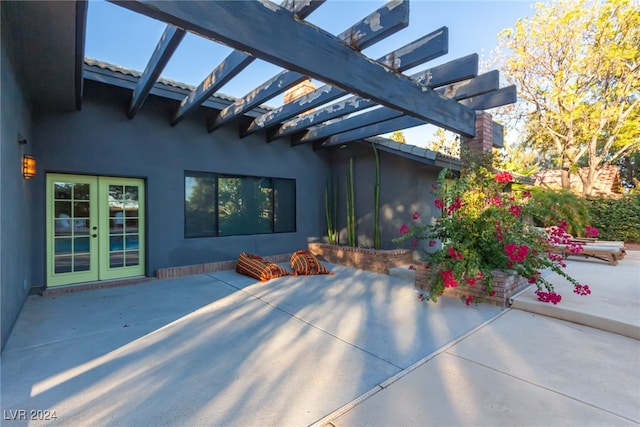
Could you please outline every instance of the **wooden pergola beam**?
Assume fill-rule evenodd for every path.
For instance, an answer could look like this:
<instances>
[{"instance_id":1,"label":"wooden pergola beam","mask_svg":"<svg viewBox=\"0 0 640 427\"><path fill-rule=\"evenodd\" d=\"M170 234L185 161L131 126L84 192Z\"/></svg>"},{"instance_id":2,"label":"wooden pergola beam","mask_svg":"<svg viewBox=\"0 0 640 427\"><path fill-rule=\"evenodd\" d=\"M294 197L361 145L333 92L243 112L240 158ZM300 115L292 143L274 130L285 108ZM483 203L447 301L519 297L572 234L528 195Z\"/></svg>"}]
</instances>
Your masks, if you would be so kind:
<instances>
[{"instance_id":1,"label":"wooden pergola beam","mask_svg":"<svg viewBox=\"0 0 640 427\"><path fill-rule=\"evenodd\" d=\"M268 133L267 138L269 142L285 136L296 134L312 126L358 111L374 106L375 102L360 97L355 96L307 114L301 115L292 120L285 122L274 132ZM430 88L435 88L455 82L472 78L478 75L478 54L472 54L426 70L413 75L410 77L423 83ZM295 146L299 138L293 138L292 142Z\"/></svg>"},{"instance_id":2,"label":"wooden pergola beam","mask_svg":"<svg viewBox=\"0 0 640 427\"><path fill-rule=\"evenodd\" d=\"M381 57L377 61L383 63L399 72L404 71L448 53L448 27L443 27ZM347 92L329 85L325 85L307 94L302 96L274 110L257 117L246 127L240 130L240 136L245 137L257 131L266 129L311 109L344 96Z\"/></svg>"},{"instance_id":3,"label":"wooden pergola beam","mask_svg":"<svg viewBox=\"0 0 640 427\"><path fill-rule=\"evenodd\" d=\"M424 122L413 117L407 115L384 121L380 121L376 123L331 136L323 141L318 141L314 142L314 149L322 148L326 148L337 145L341 145L348 142L373 136L410 128L424 124ZM477 107L476 110L492 108L510 104L516 102L516 86L509 86L492 92L461 100L460 102L467 102ZM503 131L501 125L494 122L494 127L493 131L494 137L494 146L498 147L502 147L502 137Z\"/></svg>"},{"instance_id":4,"label":"wooden pergola beam","mask_svg":"<svg viewBox=\"0 0 640 427\"><path fill-rule=\"evenodd\" d=\"M510 85L493 92L471 97L460 102L464 105L475 110L484 110L498 107L511 104L517 102L517 90L515 85Z\"/></svg>"},{"instance_id":5,"label":"wooden pergola beam","mask_svg":"<svg viewBox=\"0 0 640 427\"><path fill-rule=\"evenodd\" d=\"M384 6L359 21L338 35L338 39L349 44L356 50L369 46L393 34L408 25L409 19L409 2L403 0L401 6L392 8ZM290 71L284 71L260 85L243 97L237 100L231 105L223 110L212 120L207 125L207 130L211 132L232 121L237 119L255 107L282 93L308 78L306 75ZM377 25L371 25L372 20L376 21Z\"/></svg>"},{"instance_id":6,"label":"wooden pergola beam","mask_svg":"<svg viewBox=\"0 0 640 427\"><path fill-rule=\"evenodd\" d=\"M160 76L164 68L187 32L168 24L157 44L151 57L145 69L140 78L137 86L133 92L127 115L130 119L134 118L147 97L151 89Z\"/></svg>"},{"instance_id":7,"label":"wooden pergola beam","mask_svg":"<svg viewBox=\"0 0 640 427\"><path fill-rule=\"evenodd\" d=\"M195 110L240 72L256 59L244 52L234 50L186 97L181 101L180 105L172 117L170 122L173 127ZM287 0L283 2L282 7L293 12L297 16L303 19L308 16L327 0L311 0L307 2L292 0Z\"/></svg>"},{"instance_id":8,"label":"wooden pergola beam","mask_svg":"<svg viewBox=\"0 0 640 427\"><path fill-rule=\"evenodd\" d=\"M377 123L395 119L403 116L405 114L389 108L382 107L367 112L332 123L312 128L299 138L292 139L292 144L294 145L316 141L347 132L359 128L369 128L368 132L373 131L374 127L369 127ZM499 72L495 70L466 81L452 84L437 90L448 98L459 100L475 97L484 94L497 91L499 87ZM423 123L417 119L414 123ZM364 137L378 135L372 134Z\"/></svg>"},{"instance_id":9,"label":"wooden pergola beam","mask_svg":"<svg viewBox=\"0 0 640 427\"><path fill-rule=\"evenodd\" d=\"M121 6L228 45L235 49L242 50L281 67L315 78L432 124L466 136L475 136L475 115L472 109L466 107L451 99L447 99L402 75L391 71L386 67L371 60L347 46L334 36L310 24L295 19L290 12L266 0L234 2L186 2L174 0L110 0ZM250 22L246 21L248 16L252 18ZM294 40L295 48L291 47Z\"/></svg>"}]
</instances>

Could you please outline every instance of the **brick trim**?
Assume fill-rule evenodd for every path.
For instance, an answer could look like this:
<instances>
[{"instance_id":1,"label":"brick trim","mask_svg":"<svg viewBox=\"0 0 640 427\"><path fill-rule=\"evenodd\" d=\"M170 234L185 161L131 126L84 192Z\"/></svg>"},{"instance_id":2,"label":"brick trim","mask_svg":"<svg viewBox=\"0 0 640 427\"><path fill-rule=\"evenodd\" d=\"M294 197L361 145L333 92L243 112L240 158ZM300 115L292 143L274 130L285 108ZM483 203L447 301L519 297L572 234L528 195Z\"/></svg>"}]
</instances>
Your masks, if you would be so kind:
<instances>
[{"instance_id":1,"label":"brick trim","mask_svg":"<svg viewBox=\"0 0 640 427\"><path fill-rule=\"evenodd\" d=\"M114 280L75 284L71 285L50 287L42 291L41 295L47 297L56 296L64 294L72 293L91 290L107 288L111 288L123 286L127 286L156 281L157 279L153 277L139 277L135 278L121 279Z\"/></svg>"},{"instance_id":2,"label":"brick trim","mask_svg":"<svg viewBox=\"0 0 640 427\"><path fill-rule=\"evenodd\" d=\"M237 264L237 260L229 260L225 261L197 264L185 266L171 267L163 268L156 270L156 279L167 279L215 272L227 270L235 270ZM292 254L278 254L280 255L263 256L263 259L269 262L275 263L286 262L290 260Z\"/></svg>"},{"instance_id":3,"label":"brick trim","mask_svg":"<svg viewBox=\"0 0 640 427\"><path fill-rule=\"evenodd\" d=\"M361 248L333 245L322 243L309 243L308 246L310 252L327 262L337 264L382 274L389 274L389 268L397 267L410 264L413 260L413 251L406 249L377 250L368 248Z\"/></svg>"},{"instance_id":4,"label":"brick trim","mask_svg":"<svg viewBox=\"0 0 640 427\"><path fill-rule=\"evenodd\" d=\"M530 286L527 279L516 275L493 270L493 288L496 292L495 295L490 297L483 294L483 286L465 286L445 289L444 296L458 298L462 298L470 295L477 299L490 304L505 308L509 306L512 296ZM416 270L415 281L415 287L419 290L426 290L429 286L427 282L428 268L424 262L418 262L414 264Z\"/></svg>"}]
</instances>

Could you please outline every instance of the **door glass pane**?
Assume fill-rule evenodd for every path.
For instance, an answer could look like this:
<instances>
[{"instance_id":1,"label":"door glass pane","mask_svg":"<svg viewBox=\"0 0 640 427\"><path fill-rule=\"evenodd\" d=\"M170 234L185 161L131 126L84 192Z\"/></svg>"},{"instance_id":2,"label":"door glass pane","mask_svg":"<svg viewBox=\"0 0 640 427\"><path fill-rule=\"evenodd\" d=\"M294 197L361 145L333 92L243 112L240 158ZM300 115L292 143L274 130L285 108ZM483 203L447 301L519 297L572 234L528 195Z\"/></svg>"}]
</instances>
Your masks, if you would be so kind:
<instances>
[{"instance_id":1,"label":"door glass pane","mask_svg":"<svg viewBox=\"0 0 640 427\"><path fill-rule=\"evenodd\" d=\"M124 253L120 251L118 252L110 252L109 257L109 265L112 269L113 268L123 267L124 263Z\"/></svg>"},{"instance_id":2,"label":"door glass pane","mask_svg":"<svg viewBox=\"0 0 640 427\"><path fill-rule=\"evenodd\" d=\"M54 241L54 251L55 255L67 254L71 254L72 244L72 239L70 238L56 238Z\"/></svg>"},{"instance_id":3,"label":"door glass pane","mask_svg":"<svg viewBox=\"0 0 640 427\"><path fill-rule=\"evenodd\" d=\"M66 236L71 235L71 220L69 219L56 219L55 222L55 236Z\"/></svg>"},{"instance_id":4,"label":"door glass pane","mask_svg":"<svg viewBox=\"0 0 640 427\"><path fill-rule=\"evenodd\" d=\"M88 218L86 219L75 219L74 222L74 235L77 236L88 236L90 231L89 226L90 222Z\"/></svg>"},{"instance_id":5,"label":"door glass pane","mask_svg":"<svg viewBox=\"0 0 640 427\"><path fill-rule=\"evenodd\" d=\"M132 266L139 265L139 252L137 251L127 251L126 254L126 265L128 266Z\"/></svg>"},{"instance_id":6,"label":"door glass pane","mask_svg":"<svg viewBox=\"0 0 640 427\"><path fill-rule=\"evenodd\" d=\"M74 205L74 210L73 214L75 218L88 218L90 215L90 209L89 202L80 201L75 201L73 207Z\"/></svg>"},{"instance_id":7,"label":"door glass pane","mask_svg":"<svg viewBox=\"0 0 640 427\"><path fill-rule=\"evenodd\" d=\"M73 268L75 272L84 271L89 271L90 269L90 256L88 253L86 254L75 255Z\"/></svg>"},{"instance_id":8,"label":"door glass pane","mask_svg":"<svg viewBox=\"0 0 640 427\"><path fill-rule=\"evenodd\" d=\"M136 251L139 247L138 239L138 235L127 235L126 238L126 250L132 250L136 249Z\"/></svg>"},{"instance_id":9,"label":"door glass pane","mask_svg":"<svg viewBox=\"0 0 640 427\"><path fill-rule=\"evenodd\" d=\"M131 219L127 218L126 221L126 230L125 230L127 234L136 234L139 232L138 223L138 219Z\"/></svg>"},{"instance_id":10,"label":"door glass pane","mask_svg":"<svg viewBox=\"0 0 640 427\"><path fill-rule=\"evenodd\" d=\"M54 185L54 199L63 199L68 200L72 198L72 183L55 182Z\"/></svg>"},{"instance_id":11,"label":"door glass pane","mask_svg":"<svg viewBox=\"0 0 640 427\"><path fill-rule=\"evenodd\" d=\"M112 251L121 251L124 249L123 244L123 237L121 236L110 236L109 239L109 250Z\"/></svg>"},{"instance_id":12,"label":"door glass pane","mask_svg":"<svg viewBox=\"0 0 640 427\"><path fill-rule=\"evenodd\" d=\"M89 237L82 237L78 238L74 238L74 253L82 252L85 253L89 253L90 251L90 244Z\"/></svg>"},{"instance_id":13,"label":"door glass pane","mask_svg":"<svg viewBox=\"0 0 640 427\"><path fill-rule=\"evenodd\" d=\"M72 271L72 256L56 256L54 259L54 267L55 273L67 273Z\"/></svg>"},{"instance_id":14,"label":"door glass pane","mask_svg":"<svg viewBox=\"0 0 640 427\"><path fill-rule=\"evenodd\" d=\"M85 184L77 183L74 186L73 196L75 200L89 200L90 192L90 188L89 184Z\"/></svg>"},{"instance_id":15,"label":"door glass pane","mask_svg":"<svg viewBox=\"0 0 640 427\"><path fill-rule=\"evenodd\" d=\"M110 219L109 242L109 268L115 268L139 265L139 186L135 185L109 185L109 215Z\"/></svg>"},{"instance_id":16,"label":"door glass pane","mask_svg":"<svg viewBox=\"0 0 640 427\"><path fill-rule=\"evenodd\" d=\"M67 219L71 217L72 216L71 203L72 202L62 201L56 201L55 204L55 217L61 219Z\"/></svg>"},{"instance_id":17,"label":"door glass pane","mask_svg":"<svg viewBox=\"0 0 640 427\"><path fill-rule=\"evenodd\" d=\"M92 182L93 178L89 177L85 180L80 177L73 177L70 181L77 180L81 182L68 182L58 181L52 183L53 187L52 199L48 199L48 203L53 203L53 216L52 220L53 232L53 253L50 258L53 264L53 274L84 272L91 271L91 264L92 226L97 226L97 222L92 225L91 220L95 212L91 212Z\"/></svg>"}]
</instances>

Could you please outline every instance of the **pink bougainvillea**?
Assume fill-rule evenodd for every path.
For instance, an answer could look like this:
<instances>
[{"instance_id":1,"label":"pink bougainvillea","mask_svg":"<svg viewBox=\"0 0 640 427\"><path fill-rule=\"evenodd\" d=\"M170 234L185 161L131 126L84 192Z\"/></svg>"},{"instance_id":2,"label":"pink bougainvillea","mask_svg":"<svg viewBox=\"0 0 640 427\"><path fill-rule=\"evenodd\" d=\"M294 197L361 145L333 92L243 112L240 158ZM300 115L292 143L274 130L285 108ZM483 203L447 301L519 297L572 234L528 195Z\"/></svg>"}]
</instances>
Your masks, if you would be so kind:
<instances>
[{"instance_id":1,"label":"pink bougainvillea","mask_svg":"<svg viewBox=\"0 0 640 427\"><path fill-rule=\"evenodd\" d=\"M512 181L513 181L513 177L509 172L503 171L494 175L494 179L499 183L508 183Z\"/></svg>"},{"instance_id":2,"label":"pink bougainvillea","mask_svg":"<svg viewBox=\"0 0 640 427\"><path fill-rule=\"evenodd\" d=\"M575 285L573 292L579 295L583 296L591 294L591 291L588 285L577 285L576 287Z\"/></svg>"},{"instance_id":3,"label":"pink bougainvillea","mask_svg":"<svg viewBox=\"0 0 640 427\"><path fill-rule=\"evenodd\" d=\"M446 270L441 272L441 277L442 275L444 287L449 288L454 288L457 286L457 282L453 273L452 270Z\"/></svg>"},{"instance_id":4,"label":"pink bougainvillea","mask_svg":"<svg viewBox=\"0 0 640 427\"><path fill-rule=\"evenodd\" d=\"M569 235L566 221L560 222L557 226L548 228L546 234L523 219L535 216L537 207L534 193L526 191L511 191L506 184L513 182L513 175L508 172L495 172L486 168L480 167L459 177L445 170L440 174L438 184L434 189L434 209L428 216L409 212L410 221L400 229L401 237L396 240L409 242L416 248L416 240L425 240L424 258L429 268L425 280L429 289L424 298L436 302L447 288L474 287L473 297L462 297L465 304L476 303L495 294L492 283L494 271L500 271L521 276L537 287L539 300L557 305L561 298L554 290L553 284L542 275L540 271L551 271L573 284L577 295L588 295L591 291L587 285L582 285L562 270L566 265L563 258L568 254L578 253L582 247ZM584 235L591 237L597 235L597 229L588 226Z\"/></svg>"},{"instance_id":5,"label":"pink bougainvillea","mask_svg":"<svg viewBox=\"0 0 640 427\"><path fill-rule=\"evenodd\" d=\"M516 205L511 205L509 208L509 212L516 217L521 215L522 209L520 206Z\"/></svg>"},{"instance_id":6,"label":"pink bougainvillea","mask_svg":"<svg viewBox=\"0 0 640 427\"><path fill-rule=\"evenodd\" d=\"M593 238L598 236L599 235L599 231L597 228L589 226L585 226L585 237L589 237Z\"/></svg>"},{"instance_id":7,"label":"pink bougainvillea","mask_svg":"<svg viewBox=\"0 0 640 427\"><path fill-rule=\"evenodd\" d=\"M535 293L537 296L539 301L541 301L547 303L551 303L555 305L559 303L561 301L562 297L558 294L552 291L546 292L541 290L537 290Z\"/></svg>"}]
</instances>

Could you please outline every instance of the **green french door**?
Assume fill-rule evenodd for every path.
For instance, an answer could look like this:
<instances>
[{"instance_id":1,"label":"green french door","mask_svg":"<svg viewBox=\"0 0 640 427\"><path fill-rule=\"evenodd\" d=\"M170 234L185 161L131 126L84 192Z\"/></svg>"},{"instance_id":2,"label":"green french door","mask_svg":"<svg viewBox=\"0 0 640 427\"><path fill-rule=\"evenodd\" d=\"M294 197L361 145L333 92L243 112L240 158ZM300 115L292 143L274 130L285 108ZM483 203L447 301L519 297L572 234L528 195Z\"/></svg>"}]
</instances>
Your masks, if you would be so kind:
<instances>
[{"instance_id":1,"label":"green french door","mask_svg":"<svg viewBox=\"0 0 640 427\"><path fill-rule=\"evenodd\" d=\"M144 275L145 271L144 220L145 216L144 201L144 181L140 179L56 174L47 174L46 209L47 229L47 286L55 286Z\"/></svg>"}]
</instances>

